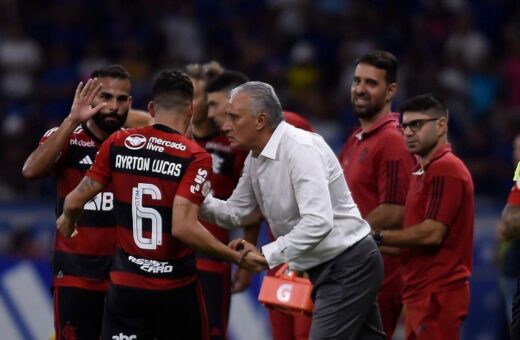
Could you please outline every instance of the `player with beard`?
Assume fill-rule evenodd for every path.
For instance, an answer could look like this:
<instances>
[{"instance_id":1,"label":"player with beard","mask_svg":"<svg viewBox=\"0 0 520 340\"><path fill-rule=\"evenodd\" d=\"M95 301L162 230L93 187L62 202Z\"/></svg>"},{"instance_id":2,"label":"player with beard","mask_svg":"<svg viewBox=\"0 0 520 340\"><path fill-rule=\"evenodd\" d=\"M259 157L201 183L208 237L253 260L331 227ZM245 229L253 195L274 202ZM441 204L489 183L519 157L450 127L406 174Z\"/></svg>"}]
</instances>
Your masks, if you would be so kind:
<instances>
[{"instance_id":1,"label":"player with beard","mask_svg":"<svg viewBox=\"0 0 520 340\"><path fill-rule=\"evenodd\" d=\"M363 218L367 220L373 229L401 229L403 224L404 207L411 170L415 161L413 157L408 151L402 138L396 127L398 123L398 114L391 112L391 104L397 90L397 60L391 53L384 51L375 51L364 55L357 60L351 88L351 98L354 115L358 118L361 126L353 132L346 142L339 156L346 180ZM391 339L402 308L401 290L402 282L399 257L391 254L383 254L385 277L379 293L378 300L386 339Z\"/></svg>"},{"instance_id":2,"label":"player with beard","mask_svg":"<svg viewBox=\"0 0 520 340\"><path fill-rule=\"evenodd\" d=\"M77 223L77 235L73 238L64 237L61 233L56 233L53 245L52 258L52 287L54 304L55 334L57 339L100 339L103 305L107 288L112 256L115 250L115 216L113 212L114 205L112 187L108 186L85 206L85 211ZM56 212L58 217L62 212L64 198L80 181L93 163L102 142L124 125L132 102L130 74L120 65L111 65L93 71L86 85L80 82L76 90L70 113L59 126L49 130L43 136L38 147L27 159L23 167L23 175L29 179L35 179L52 174L57 184L58 199L56 203Z\"/></svg>"}]
</instances>

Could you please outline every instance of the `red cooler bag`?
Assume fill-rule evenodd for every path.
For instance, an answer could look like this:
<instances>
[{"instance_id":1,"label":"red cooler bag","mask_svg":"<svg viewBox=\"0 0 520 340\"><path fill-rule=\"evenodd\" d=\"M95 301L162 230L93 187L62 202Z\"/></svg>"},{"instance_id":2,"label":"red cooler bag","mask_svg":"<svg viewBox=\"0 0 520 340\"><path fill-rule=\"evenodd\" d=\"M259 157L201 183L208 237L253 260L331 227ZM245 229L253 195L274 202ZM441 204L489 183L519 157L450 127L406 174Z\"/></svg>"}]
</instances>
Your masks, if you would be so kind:
<instances>
[{"instance_id":1,"label":"red cooler bag","mask_svg":"<svg viewBox=\"0 0 520 340\"><path fill-rule=\"evenodd\" d=\"M262 283L258 299L262 304L268 308L275 309L292 314L302 314L311 315L313 310L314 305L311 299L312 284L308 278L297 276L295 272L289 271L287 264L284 264L275 274L275 276L265 276Z\"/></svg>"}]
</instances>

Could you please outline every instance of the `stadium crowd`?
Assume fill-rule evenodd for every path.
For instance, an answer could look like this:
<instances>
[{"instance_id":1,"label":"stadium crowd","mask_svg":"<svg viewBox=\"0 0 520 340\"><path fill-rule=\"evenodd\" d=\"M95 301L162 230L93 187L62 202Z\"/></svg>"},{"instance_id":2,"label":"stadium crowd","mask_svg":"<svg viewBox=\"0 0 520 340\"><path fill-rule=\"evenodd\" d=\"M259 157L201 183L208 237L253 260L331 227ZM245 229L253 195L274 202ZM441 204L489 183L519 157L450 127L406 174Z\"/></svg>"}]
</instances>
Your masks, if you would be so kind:
<instances>
[{"instance_id":1,"label":"stadium crowd","mask_svg":"<svg viewBox=\"0 0 520 340\"><path fill-rule=\"evenodd\" d=\"M93 68L110 62L124 65L133 77L133 107L144 109L149 96L150 85L155 72L166 67L179 67L190 63L217 60L230 69L240 70L251 78L268 82L276 88L284 107L300 113L310 119L335 150L339 149L356 124L350 113L347 91L354 59L362 53L376 48L388 50L395 54L400 62L399 80L400 86L395 105L418 93L435 92L446 98L451 114L450 140L456 151L468 165L475 180L477 195L489 195L504 200L508 189L511 170L511 142L519 125L520 95L520 7L517 1L497 1L493 0L463 1L423 0L394 2L378 1L235 0L215 1L204 0L176 2L156 0L130 2L120 1L4 1L0 3L0 121L2 145L0 152L5 165L0 180L0 199L49 196L50 186L28 185L18 170L43 131L59 122L70 108L70 98L78 79L85 78Z\"/></svg>"}]
</instances>

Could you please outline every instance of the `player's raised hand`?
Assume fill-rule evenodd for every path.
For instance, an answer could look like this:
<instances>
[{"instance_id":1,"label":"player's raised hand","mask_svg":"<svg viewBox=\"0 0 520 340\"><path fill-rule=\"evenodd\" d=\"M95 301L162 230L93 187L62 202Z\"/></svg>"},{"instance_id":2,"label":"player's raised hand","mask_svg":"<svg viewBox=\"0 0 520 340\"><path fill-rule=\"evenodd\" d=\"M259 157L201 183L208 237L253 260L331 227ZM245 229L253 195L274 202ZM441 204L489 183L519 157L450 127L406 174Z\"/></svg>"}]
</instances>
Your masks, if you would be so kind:
<instances>
[{"instance_id":1,"label":"player's raised hand","mask_svg":"<svg viewBox=\"0 0 520 340\"><path fill-rule=\"evenodd\" d=\"M70 117L79 123L87 120L102 109L102 108L108 104L105 101L100 103L94 107L92 106L94 99L99 93L102 87L102 85L97 78L92 78L94 79L89 79L85 85L81 82L79 83L75 92L73 103L71 108Z\"/></svg>"}]
</instances>

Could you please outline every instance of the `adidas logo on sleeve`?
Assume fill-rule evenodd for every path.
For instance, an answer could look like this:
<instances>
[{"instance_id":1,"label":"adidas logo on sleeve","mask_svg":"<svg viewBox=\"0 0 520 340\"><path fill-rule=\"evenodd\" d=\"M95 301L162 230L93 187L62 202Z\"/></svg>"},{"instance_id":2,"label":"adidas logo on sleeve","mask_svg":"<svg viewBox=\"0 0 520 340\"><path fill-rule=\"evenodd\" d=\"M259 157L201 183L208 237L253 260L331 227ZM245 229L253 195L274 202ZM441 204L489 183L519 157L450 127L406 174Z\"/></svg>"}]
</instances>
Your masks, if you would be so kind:
<instances>
[{"instance_id":1,"label":"adidas logo on sleeve","mask_svg":"<svg viewBox=\"0 0 520 340\"><path fill-rule=\"evenodd\" d=\"M87 155L79 161L79 164L88 165L92 165L93 163L93 162L89 155Z\"/></svg>"}]
</instances>

